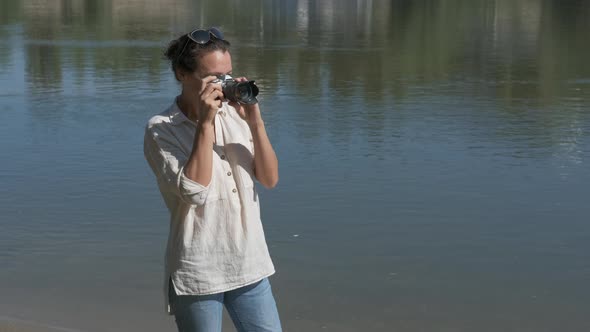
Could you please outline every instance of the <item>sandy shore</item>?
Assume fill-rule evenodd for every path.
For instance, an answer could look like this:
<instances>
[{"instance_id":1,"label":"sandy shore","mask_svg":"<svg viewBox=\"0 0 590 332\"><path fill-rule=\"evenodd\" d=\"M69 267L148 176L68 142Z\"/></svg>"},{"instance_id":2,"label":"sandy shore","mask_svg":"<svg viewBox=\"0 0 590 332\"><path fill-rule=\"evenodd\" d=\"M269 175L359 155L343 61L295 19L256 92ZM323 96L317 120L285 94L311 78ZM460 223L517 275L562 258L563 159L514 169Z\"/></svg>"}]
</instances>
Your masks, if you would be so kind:
<instances>
[{"instance_id":1,"label":"sandy shore","mask_svg":"<svg viewBox=\"0 0 590 332\"><path fill-rule=\"evenodd\" d=\"M0 332L81 332L77 330L58 327L46 325L38 323L15 319L8 318L4 317L0 317Z\"/></svg>"}]
</instances>

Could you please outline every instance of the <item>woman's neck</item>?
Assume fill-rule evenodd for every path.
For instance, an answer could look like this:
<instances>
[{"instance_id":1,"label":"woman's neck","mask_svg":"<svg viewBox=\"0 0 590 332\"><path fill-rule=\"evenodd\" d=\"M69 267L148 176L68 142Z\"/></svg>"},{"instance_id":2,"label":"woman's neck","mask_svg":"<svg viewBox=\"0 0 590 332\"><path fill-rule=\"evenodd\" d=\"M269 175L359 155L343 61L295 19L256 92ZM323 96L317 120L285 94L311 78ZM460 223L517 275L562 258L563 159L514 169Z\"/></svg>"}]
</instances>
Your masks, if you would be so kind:
<instances>
[{"instance_id":1,"label":"woman's neck","mask_svg":"<svg viewBox=\"0 0 590 332\"><path fill-rule=\"evenodd\" d=\"M198 113L195 105L192 104L187 97L184 93L185 92L182 93L176 97L176 103L179 108L184 115L189 119L196 122L198 121Z\"/></svg>"}]
</instances>

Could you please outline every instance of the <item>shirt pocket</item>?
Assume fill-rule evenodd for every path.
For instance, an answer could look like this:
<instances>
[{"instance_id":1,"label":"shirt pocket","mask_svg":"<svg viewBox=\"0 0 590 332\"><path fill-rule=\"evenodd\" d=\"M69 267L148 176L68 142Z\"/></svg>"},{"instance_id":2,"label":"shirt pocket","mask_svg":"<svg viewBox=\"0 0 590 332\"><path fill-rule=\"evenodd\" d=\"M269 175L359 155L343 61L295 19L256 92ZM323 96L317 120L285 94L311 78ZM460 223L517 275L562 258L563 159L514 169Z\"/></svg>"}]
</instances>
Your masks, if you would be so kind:
<instances>
[{"instance_id":1,"label":"shirt pocket","mask_svg":"<svg viewBox=\"0 0 590 332\"><path fill-rule=\"evenodd\" d=\"M238 143L232 143L225 146L225 150L229 158L232 171L235 175L236 184L244 188L250 188L254 186L254 157L252 151L245 145Z\"/></svg>"},{"instance_id":2,"label":"shirt pocket","mask_svg":"<svg viewBox=\"0 0 590 332\"><path fill-rule=\"evenodd\" d=\"M213 159L211 184L208 191L207 198L206 202L210 202L226 198L227 197L226 190L227 192L226 186L227 188L226 182L224 176L226 176L224 171L223 162L220 157L214 151L213 155Z\"/></svg>"}]
</instances>

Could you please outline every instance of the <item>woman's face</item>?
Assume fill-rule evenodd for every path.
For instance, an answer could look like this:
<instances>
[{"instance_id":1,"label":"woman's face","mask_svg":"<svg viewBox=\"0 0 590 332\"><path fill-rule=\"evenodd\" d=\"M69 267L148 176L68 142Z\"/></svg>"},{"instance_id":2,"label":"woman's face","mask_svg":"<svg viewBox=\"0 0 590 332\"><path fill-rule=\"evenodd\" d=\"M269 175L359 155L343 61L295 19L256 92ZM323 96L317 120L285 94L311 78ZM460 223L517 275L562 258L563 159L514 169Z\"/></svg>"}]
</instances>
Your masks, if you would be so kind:
<instances>
[{"instance_id":1,"label":"woman's face","mask_svg":"<svg viewBox=\"0 0 590 332\"><path fill-rule=\"evenodd\" d=\"M179 76L184 90L191 91L195 91L199 92L203 87L203 79L209 76L215 76L231 74L232 70L231 56L229 52L224 52L220 50L217 50L201 56L198 69L192 73L184 73Z\"/></svg>"}]
</instances>

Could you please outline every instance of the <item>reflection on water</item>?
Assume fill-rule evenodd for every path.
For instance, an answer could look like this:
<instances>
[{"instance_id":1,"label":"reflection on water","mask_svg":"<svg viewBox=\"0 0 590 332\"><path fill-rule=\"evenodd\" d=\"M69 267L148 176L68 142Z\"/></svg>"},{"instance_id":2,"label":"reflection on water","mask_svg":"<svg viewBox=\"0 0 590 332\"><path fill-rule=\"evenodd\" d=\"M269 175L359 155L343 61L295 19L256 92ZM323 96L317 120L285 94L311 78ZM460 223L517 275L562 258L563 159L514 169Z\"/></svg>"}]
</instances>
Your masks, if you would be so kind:
<instances>
[{"instance_id":1,"label":"reflection on water","mask_svg":"<svg viewBox=\"0 0 590 332\"><path fill-rule=\"evenodd\" d=\"M455 1L449 2L399 1L385 2L363 1L286 1L279 3L258 2L245 6L229 1L88 1L18 1L4 4L2 20L6 28L0 31L6 37L15 31L8 24L22 25L23 48L1 56L1 64L11 63L10 57L25 56L26 79L31 95L65 91L66 79L73 79L76 87L84 81L109 77L112 82L139 81L157 88L162 82L163 62L161 56L163 45L173 36L194 26L221 25L227 32L228 38L234 41L234 58L240 71L259 80L270 99L274 93L297 99L301 96L330 105L347 104L352 101L369 106L362 118L370 128L377 128L395 114L395 105L424 94L441 93L445 95L494 100L502 104L492 110L510 112L515 118L522 109L543 109L564 102L581 105L589 85L583 81L590 73L587 61L590 56L586 35L590 28L588 17L589 5L582 2L532 1ZM579 107L568 107L544 120L542 131L528 133L536 137L544 136L547 128L571 128L579 119ZM307 122L299 135L308 136L320 130L321 121ZM359 115L357 110L338 113L338 120L344 123L355 121ZM298 111L300 117L318 116L316 109ZM336 135L346 133L335 128L330 134Z\"/></svg>"},{"instance_id":2,"label":"reflection on water","mask_svg":"<svg viewBox=\"0 0 590 332\"><path fill-rule=\"evenodd\" d=\"M134 307L133 298L148 303L128 312L146 330L171 328L164 317L145 320L158 310L160 258L166 234L166 214L141 154L141 130L148 117L166 107L178 89L162 54L168 40L197 26L221 26L233 46L234 72L259 82L269 132L281 159L281 185L272 193L262 192L270 247L281 272L275 277L286 326L293 331L337 330L342 331L375 330L465 330L540 331L589 329L584 311L590 298L587 288L575 289L590 277L586 195L590 174L585 167L589 150L590 43L590 3L585 1L523 0L374 1L370 0L203 1L173 0L17 0L0 2L0 120L9 124L0 134L7 162L0 166L2 227L0 238L0 282L18 286L5 290L7 301L0 300L0 313L62 325L80 327L93 318L96 332L110 329L98 319L82 315L78 320L43 308L66 289L96 296L89 302L69 291L65 299L92 313L106 311L121 330L130 329L119 309ZM40 278L36 308L21 297ZM108 288L127 293L127 299L113 305L104 291ZM342 322L337 313L343 311L350 320Z\"/></svg>"}]
</instances>

